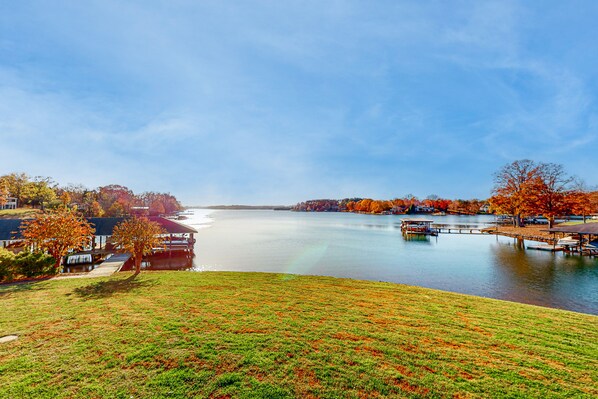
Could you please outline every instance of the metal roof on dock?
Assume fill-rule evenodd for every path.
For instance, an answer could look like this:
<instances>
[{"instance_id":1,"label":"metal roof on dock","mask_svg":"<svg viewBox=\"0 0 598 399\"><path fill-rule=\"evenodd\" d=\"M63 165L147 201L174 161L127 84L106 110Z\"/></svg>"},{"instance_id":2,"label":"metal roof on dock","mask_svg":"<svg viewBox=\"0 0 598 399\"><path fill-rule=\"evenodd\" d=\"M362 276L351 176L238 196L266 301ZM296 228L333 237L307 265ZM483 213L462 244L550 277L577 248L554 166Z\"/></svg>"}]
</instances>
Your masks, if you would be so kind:
<instances>
[{"instance_id":1,"label":"metal roof on dock","mask_svg":"<svg viewBox=\"0 0 598 399\"><path fill-rule=\"evenodd\" d=\"M0 219L0 241L6 241L14 239L20 239L20 226L23 220L21 219Z\"/></svg>"},{"instance_id":2,"label":"metal roof on dock","mask_svg":"<svg viewBox=\"0 0 598 399\"><path fill-rule=\"evenodd\" d=\"M95 230L94 236L111 236L114 228L117 224L127 219L124 217L106 217L104 218L96 217L85 218L92 226ZM21 239L21 234L20 227L24 219L0 219L0 241L16 240ZM197 233L197 230L189 226L167 219L160 217L149 217L148 219L161 225L168 234L186 234Z\"/></svg>"},{"instance_id":3,"label":"metal roof on dock","mask_svg":"<svg viewBox=\"0 0 598 399\"><path fill-rule=\"evenodd\" d=\"M551 232L557 232L577 234L585 234L598 235L598 222L594 222L592 223L585 223L573 225L563 226L557 226L552 228L547 231Z\"/></svg>"}]
</instances>

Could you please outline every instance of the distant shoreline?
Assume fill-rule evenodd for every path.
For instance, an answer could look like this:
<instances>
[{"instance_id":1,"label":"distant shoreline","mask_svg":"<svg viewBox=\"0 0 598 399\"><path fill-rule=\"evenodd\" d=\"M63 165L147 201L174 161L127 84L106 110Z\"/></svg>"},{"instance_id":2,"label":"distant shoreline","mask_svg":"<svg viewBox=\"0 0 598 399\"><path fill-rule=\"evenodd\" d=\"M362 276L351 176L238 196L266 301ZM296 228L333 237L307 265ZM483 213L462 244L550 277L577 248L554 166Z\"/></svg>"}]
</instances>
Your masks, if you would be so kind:
<instances>
[{"instance_id":1,"label":"distant shoreline","mask_svg":"<svg viewBox=\"0 0 598 399\"><path fill-rule=\"evenodd\" d=\"M202 209L225 210L292 210L292 206L280 205L219 205L212 205L210 206L185 206L185 209Z\"/></svg>"}]
</instances>

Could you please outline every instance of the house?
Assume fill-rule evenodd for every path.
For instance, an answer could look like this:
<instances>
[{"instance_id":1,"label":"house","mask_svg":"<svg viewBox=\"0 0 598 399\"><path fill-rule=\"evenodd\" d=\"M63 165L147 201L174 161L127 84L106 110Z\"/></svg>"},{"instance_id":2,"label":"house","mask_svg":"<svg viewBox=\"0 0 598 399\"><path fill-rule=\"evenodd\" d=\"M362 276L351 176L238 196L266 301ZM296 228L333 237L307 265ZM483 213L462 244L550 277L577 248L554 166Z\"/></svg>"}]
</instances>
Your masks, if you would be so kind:
<instances>
[{"instance_id":1,"label":"house","mask_svg":"<svg viewBox=\"0 0 598 399\"><path fill-rule=\"evenodd\" d=\"M12 197L8 197L7 201L4 205L0 205L0 210L9 209L15 209L18 207L18 203L17 198Z\"/></svg>"}]
</instances>

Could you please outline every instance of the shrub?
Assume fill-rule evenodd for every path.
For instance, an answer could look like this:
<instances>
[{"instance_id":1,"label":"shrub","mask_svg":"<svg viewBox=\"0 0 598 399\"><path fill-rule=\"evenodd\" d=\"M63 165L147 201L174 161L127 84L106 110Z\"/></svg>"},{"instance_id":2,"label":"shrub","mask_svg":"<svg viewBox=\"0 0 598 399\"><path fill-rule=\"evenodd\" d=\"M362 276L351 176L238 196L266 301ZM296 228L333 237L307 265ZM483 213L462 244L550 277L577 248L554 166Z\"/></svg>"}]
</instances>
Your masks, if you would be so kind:
<instances>
[{"instance_id":1,"label":"shrub","mask_svg":"<svg viewBox=\"0 0 598 399\"><path fill-rule=\"evenodd\" d=\"M48 275L53 275L59 272L54 268L55 260L52 256L39 252L21 252L15 256L14 261L16 268L16 273L28 277L34 277Z\"/></svg>"},{"instance_id":2,"label":"shrub","mask_svg":"<svg viewBox=\"0 0 598 399\"><path fill-rule=\"evenodd\" d=\"M14 263L15 255L10 251L4 248L0 248L0 282L5 281L11 281L14 276Z\"/></svg>"}]
</instances>

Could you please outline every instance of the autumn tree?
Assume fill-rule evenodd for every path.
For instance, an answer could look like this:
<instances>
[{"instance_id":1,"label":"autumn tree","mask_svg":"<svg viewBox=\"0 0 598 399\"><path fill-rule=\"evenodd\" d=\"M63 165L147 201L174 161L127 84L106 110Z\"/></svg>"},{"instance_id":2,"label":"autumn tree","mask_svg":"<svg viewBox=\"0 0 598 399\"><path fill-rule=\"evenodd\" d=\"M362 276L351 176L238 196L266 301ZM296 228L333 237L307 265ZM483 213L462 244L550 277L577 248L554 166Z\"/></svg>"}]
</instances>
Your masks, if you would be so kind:
<instances>
[{"instance_id":1,"label":"autumn tree","mask_svg":"<svg viewBox=\"0 0 598 399\"><path fill-rule=\"evenodd\" d=\"M166 231L157 223L149 220L143 217L133 217L120 223L114 228L113 233L112 240L116 247L133 255L135 263L136 273L141 272L141 264L143 256L151 254L153 248L163 245L162 235L166 234Z\"/></svg>"},{"instance_id":2,"label":"autumn tree","mask_svg":"<svg viewBox=\"0 0 598 399\"><path fill-rule=\"evenodd\" d=\"M572 191L569 193L567 201L569 203L571 212L574 214L583 216L584 224L586 221L586 217L591 214L598 213L598 191L592 191L581 181L577 181Z\"/></svg>"},{"instance_id":3,"label":"autumn tree","mask_svg":"<svg viewBox=\"0 0 598 399\"><path fill-rule=\"evenodd\" d=\"M521 217L532 212L533 202L539 176L539 166L533 161L527 160L518 160L504 166L494 175L494 184L493 194L489 201L491 206L497 213L508 214L514 217L513 224L518 227L521 226Z\"/></svg>"},{"instance_id":4,"label":"autumn tree","mask_svg":"<svg viewBox=\"0 0 598 399\"><path fill-rule=\"evenodd\" d=\"M10 194L8 189L8 185L0 178L0 207L4 205L8 202L8 198Z\"/></svg>"},{"instance_id":5,"label":"autumn tree","mask_svg":"<svg viewBox=\"0 0 598 399\"><path fill-rule=\"evenodd\" d=\"M6 185L11 196L17 198L18 204L24 203L24 196L26 189L27 184L31 181L28 175L24 173L11 173L0 177L0 178L4 183Z\"/></svg>"},{"instance_id":6,"label":"autumn tree","mask_svg":"<svg viewBox=\"0 0 598 399\"><path fill-rule=\"evenodd\" d=\"M553 228L555 217L565 214L571 207L571 198L574 193L573 184L576 180L567 174L563 166L559 164L549 163L541 163L537 169L538 171L537 176L532 185L532 196L531 200L536 211L547 219L549 223L549 228Z\"/></svg>"},{"instance_id":7,"label":"autumn tree","mask_svg":"<svg viewBox=\"0 0 598 399\"><path fill-rule=\"evenodd\" d=\"M59 198L61 203L64 207L68 207L71 203L71 198L70 194L66 191L63 191Z\"/></svg>"},{"instance_id":8,"label":"autumn tree","mask_svg":"<svg viewBox=\"0 0 598 399\"><path fill-rule=\"evenodd\" d=\"M355 208L355 203L354 201L350 201L346 203L346 210L349 212L353 212Z\"/></svg>"},{"instance_id":9,"label":"autumn tree","mask_svg":"<svg viewBox=\"0 0 598 399\"><path fill-rule=\"evenodd\" d=\"M135 200L135 196L133 192L125 186L117 185L107 185L109 186L98 187L97 200L101 206L106 212L107 216L122 216L130 214L130 209Z\"/></svg>"},{"instance_id":10,"label":"autumn tree","mask_svg":"<svg viewBox=\"0 0 598 399\"><path fill-rule=\"evenodd\" d=\"M22 195L25 202L33 206L39 206L43 211L47 204L56 199L56 193L53 187L54 184L51 178L48 177L36 176L33 181L26 184Z\"/></svg>"},{"instance_id":11,"label":"autumn tree","mask_svg":"<svg viewBox=\"0 0 598 399\"><path fill-rule=\"evenodd\" d=\"M167 212L162 201L157 200L153 202L152 202L149 208L149 210L150 214L155 215L161 215Z\"/></svg>"},{"instance_id":12,"label":"autumn tree","mask_svg":"<svg viewBox=\"0 0 598 399\"><path fill-rule=\"evenodd\" d=\"M42 214L38 214L35 219L24 221L21 228L23 237L28 245L32 245L36 248L49 253L55 260L55 271L58 272L60 268L62 259L70 250L78 250L83 248L90 242L90 238L93 234L94 230L86 220L67 208L61 208L54 212Z\"/></svg>"},{"instance_id":13,"label":"autumn tree","mask_svg":"<svg viewBox=\"0 0 598 399\"><path fill-rule=\"evenodd\" d=\"M91 217L102 217L105 213L98 201L92 201L87 212Z\"/></svg>"},{"instance_id":14,"label":"autumn tree","mask_svg":"<svg viewBox=\"0 0 598 399\"><path fill-rule=\"evenodd\" d=\"M106 216L113 217L122 217L127 215L127 211L125 210L125 206L121 201L117 200L106 210Z\"/></svg>"}]
</instances>

